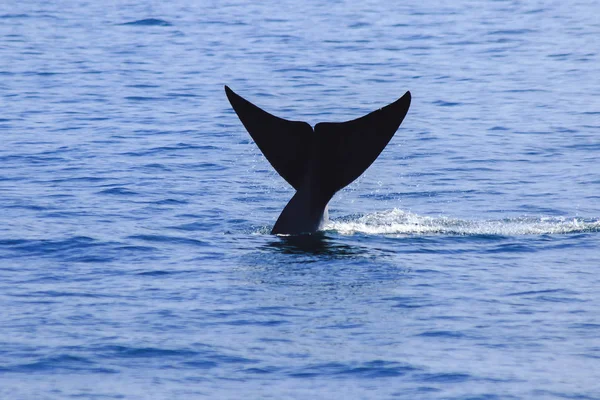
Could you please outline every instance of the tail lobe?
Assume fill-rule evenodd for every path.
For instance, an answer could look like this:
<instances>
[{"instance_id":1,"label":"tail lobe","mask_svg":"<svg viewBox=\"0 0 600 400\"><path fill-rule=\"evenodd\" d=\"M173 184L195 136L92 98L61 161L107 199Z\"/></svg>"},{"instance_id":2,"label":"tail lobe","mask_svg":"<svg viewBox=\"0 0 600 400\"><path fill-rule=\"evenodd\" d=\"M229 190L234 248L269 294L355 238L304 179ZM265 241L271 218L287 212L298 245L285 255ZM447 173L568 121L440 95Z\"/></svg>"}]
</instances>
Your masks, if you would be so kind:
<instances>
[{"instance_id":1,"label":"tail lobe","mask_svg":"<svg viewBox=\"0 0 600 400\"><path fill-rule=\"evenodd\" d=\"M261 109L235 93L229 87L225 86L225 91L231 105L246 129L267 159L279 174L293 187L297 190L301 185L314 138L313 128L307 122L290 121L277 117Z\"/></svg>"},{"instance_id":2,"label":"tail lobe","mask_svg":"<svg viewBox=\"0 0 600 400\"><path fill-rule=\"evenodd\" d=\"M324 172L323 183L330 190L337 191L348 185L360 176L377 158L389 142L401 124L407 113L411 102L411 92L407 93L395 102L358 119L340 123L320 123L315 126L315 133L319 141L319 155L320 169Z\"/></svg>"}]
</instances>

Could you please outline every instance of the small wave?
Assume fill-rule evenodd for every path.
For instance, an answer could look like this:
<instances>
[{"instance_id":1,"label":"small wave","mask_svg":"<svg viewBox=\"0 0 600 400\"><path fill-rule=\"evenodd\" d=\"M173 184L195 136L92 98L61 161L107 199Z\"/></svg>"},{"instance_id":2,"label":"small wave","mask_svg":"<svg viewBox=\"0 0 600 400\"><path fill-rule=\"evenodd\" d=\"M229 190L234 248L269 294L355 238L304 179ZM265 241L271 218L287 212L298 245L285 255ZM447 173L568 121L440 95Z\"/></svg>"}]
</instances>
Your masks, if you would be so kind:
<instances>
[{"instance_id":1,"label":"small wave","mask_svg":"<svg viewBox=\"0 0 600 400\"><path fill-rule=\"evenodd\" d=\"M126 188L122 187L113 187L115 188L106 189L99 192L98 191L99 194L116 195L137 195L137 193Z\"/></svg>"},{"instance_id":2,"label":"small wave","mask_svg":"<svg viewBox=\"0 0 600 400\"><path fill-rule=\"evenodd\" d=\"M27 14L2 14L4 15L0 15L0 19L14 19L29 18L29 15Z\"/></svg>"},{"instance_id":3,"label":"small wave","mask_svg":"<svg viewBox=\"0 0 600 400\"><path fill-rule=\"evenodd\" d=\"M190 238L169 236L161 235L135 235L127 237L130 239L140 240L149 242L160 243L185 244L193 245L198 246L208 246L208 243L200 240Z\"/></svg>"},{"instance_id":4,"label":"small wave","mask_svg":"<svg viewBox=\"0 0 600 400\"><path fill-rule=\"evenodd\" d=\"M49 357L44 357L32 362L13 366L8 368L4 368L4 371L13 372L23 372L28 373L41 372L82 371L101 373L116 373L116 370L109 368L98 367L96 363L87 358L65 354L60 354L60 355Z\"/></svg>"},{"instance_id":5,"label":"small wave","mask_svg":"<svg viewBox=\"0 0 600 400\"><path fill-rule=\"evenodd\" d=\"M372 378L398 377L417 372L421 369L408 364L379 360L376 360L367 362L357 363L352 362L348 363L329 363L305 366L299 369L295 369L289 372L288 376L295 378L312 378L326 376L336 376L341 377L345 376L359 378L374 379Z\"/></svg>"},{"instance_id":6,"label":"small wave","mask_svg":"<svg viewBox=\"0 0 600 400\"><path fill-rule=\"evenodd\" d=\"M359 216L353 216L332 221L325 226L325 230L332 230L345 235L350 235L358 233L367 234L402 235L496 235L503 236L526 235L562 234L593 232L600 232L600 220L588 220L580 218L550 217L533 217L510 218L499 220L466 220L443 217L427 217L395 209Z\"/></svg>"},{"instance_id":7,"label":"small wave","mask_svg":"<svg viewBox=\"0 0 600 400\"><path fill-rule=\"evenodd\" d=\"M463 103L455 102L449 102L441 100L436 100L438 101L434 101L433 104L438 105L444 107L451 107L460 105Z\"/></svg>"},{"instance_id":8,"label":"small wave","mask_svg":"<svg viewBox=\"0 0 600 400\"><path fill-rule=\"evenodd\" d=\"M126 100L139 102L152 101L164 100L163 98L146 96L126 96L125 99Z\"/></svg>"},{"instance_id":9,"label":"small wave","mask_svg":"<svg viewBox=\"0 0 600 400\"><path fill-rule=\"evenodd\" d=\"M139 20L123 23L120 25L129 26L133 25L136 26L172 26L172 24L164 20L152 18L147 18L149 19L145 19Z\"/></svg>"}]
</instances>

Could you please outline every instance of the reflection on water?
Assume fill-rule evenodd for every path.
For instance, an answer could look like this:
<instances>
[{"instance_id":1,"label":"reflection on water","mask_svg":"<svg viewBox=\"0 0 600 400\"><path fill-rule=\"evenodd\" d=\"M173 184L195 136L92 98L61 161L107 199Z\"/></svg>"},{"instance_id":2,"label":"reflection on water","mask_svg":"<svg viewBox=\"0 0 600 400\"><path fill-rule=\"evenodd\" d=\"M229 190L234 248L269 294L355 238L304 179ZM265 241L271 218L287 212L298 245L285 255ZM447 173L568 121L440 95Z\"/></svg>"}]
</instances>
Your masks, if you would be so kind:
<instances>
[{"instance_id":1,"label":"reflection on water","mask_svg":"<svg viewBox=\"0 0 600 400\"><path fill-rule=\"evenodd\" d=\"M359 295L365 291L376 291L389 285L395 287L401 284L411 272L411 268L403 263L394 262L387 251L363 246L356 240L348 237L333 236L320 232L316 234L292 236L272 236L258 248L240 257L237 272L243 274L245 282L254 282L262 288L299 287L303 288L302 292L293 293L298 299L309 298L311 304L329 303L333 295L342 297Z\"/></svg>"},{"instance_id":2,"label":"reflection on water","mask_svg":"<svg viewBox=\"0 0 600 400\"><path fill-rule=\"evenodd\" d=\"M355 245L350 245L337 241L331 237L322 232L316 232L318 233L306 235L278 236L277 239L263 246L264 249L273 250L285 254L299 254L308 255L329 256L335 258L350 257L354 257L366 254L368 250L363 247Z\"/></svg>"}]
</instances>

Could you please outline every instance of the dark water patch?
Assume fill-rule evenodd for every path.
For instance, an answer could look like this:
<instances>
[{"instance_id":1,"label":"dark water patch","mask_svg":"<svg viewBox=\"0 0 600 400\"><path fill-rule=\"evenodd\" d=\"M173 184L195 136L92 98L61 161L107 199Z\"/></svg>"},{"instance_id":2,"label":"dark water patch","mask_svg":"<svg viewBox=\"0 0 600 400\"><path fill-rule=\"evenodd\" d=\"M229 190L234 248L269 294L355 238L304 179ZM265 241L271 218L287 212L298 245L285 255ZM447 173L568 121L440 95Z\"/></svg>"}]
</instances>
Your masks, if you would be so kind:
<instances>
[{"instance_id":1,"label":"dark water patch","mask_svg":"<svg viewBox=\"0 0 600 400\"><path fill-rule=\"evenodd\" d=\"M155 101L159 101L164 100L167 98L161 97L141 96L127 96L123 98L126 100L138 102Z\"/></svg>"},{"instance_id":2,"label":"dark water patch","mask_svg":"<svg viewBox=\"0 0 600 400\"><path fill-rule=\"evenodd\" d=\"M489 253L534 253L538 250L533 246L527 245L523 243L504 243L500 244L494 248L484 250Z\"/></svg>"},{"instance_id":3,"label":"dark water patch","mask_svg":"<svg viewBox=\"0 0 600 400\"><path fill-rule=\"evenodd\" d=\"M18 297L23 297L27 298L29 297L54 298L72 298L70 297L83 298L97 299L104 298L113 298L118 296L100 294L100 293L83 292L67 291L61 291L50 290L46 291L37 291L25 294L13 294L13 296Z\"/></svg>"},{"instance_id":4,"label":"dark water patch","mask_svg":"<svg viewBox=\"0 0 600 400\"><path fill-rule=\"evenodd\" d=\"M537 14L545 12L547 10L544 8L537 8L523 12L523 14L527 15L532 14Z\"/></svg>"},{"instance_id":5,"label":"dark water patch","mask_svg":"<svg viewBox=\"0 0 600 400\"><path fill-rule=\"evenodd\" d=\"M527 93L544 92L548 92L547 90L530 88L523 88L521 89L507 89L502 91L505 93Z\"/></svg>"},{"instance_id":6,"label":"dark water patch","mask_svg":"<svg viewBox=\"0 0 600 400\"><path fill-rule=\"evenodd\" d=\"M550 390L542 389L535 389L531 392L533 396L530 398L549 398L556 398L574 400L598 400L597 394L593 392L589 394L583 393L579 393L559 392Z\"/></svg>"},{"instance_id":7,"label":"dark water patch","mask_svg":"<svg viewBox=\"0 0 600 400\"><path fill-rule=\"evenodd\" d=\"M554 53L556 54L551 54L547 55L548 58L559 59L563 60L573 55L572 53Z\"/></svg>"},{"instance_id":8,"label":"dark water patch","mask_svg":"<svg viewBox=\"0 0 600 400\"><path fill-rule=\"evenodd\" d=\"M51 272L49 274L45 274L40 276L38 275L31 279L25 279L21 282L28 283L56 283L64 281L64 277L60 275L56 275Z\"/></svg>"},{"instance_id":9,"label":"dark water patch","mask_svg":"<svg viewBox=\"0 0 600 400\"><path fill-rule=\"evenodd\" d=\"M151 18L146 18L148 19L144 19L127 22L119 24L117 25L126 26L172 26L172 24L171 23L161 19Z\"/></svg>"},{"instance_id":10,"label":"dark water patch","mask_svg":"<svg viewBox=\"0 0 600 400\"><path fill-rule=\"evenodd\" d=\"M98 194L111 195L123 196L127 196L138 195L138 193L134 191L128 189L124 187L113 187L115 188L106 189L96 193Z\"/></svg>"},{"instance_id":11,"label":"dark water patch","mask_svg":"<svg viewBox=\"0 0 600 400\"><path fill-rule=\"evenodd\" d=\"M83 176L79 177L75 177L63 178L53 179L46 182L51 183L67 183L74 182L72 183L81 182L89 182L93 183L98 182L103 182L109 180L109 178L100 177L94 176Z\"/></svg>"},{"instance_id":12,"label":"dark water patch","mask_svg":"<svg viewBox=\"0 0 600 400\"><path fill-rule=\"evenodd\" d=\"M156 163L150 163L152 164L148 164L144 165L144 168L155 169L165 171L170 171L172 170L168 167L162 164Z\"/></svg>"},{"instance_id":13,"label":"dark water patch","mask_svg":"<svg viewBox=\"0 0 600 400\"><path fill-rule=\"evenodd\" d=\"M579 323L575 324L572 324L568 327L572 329L585 330L590 330L594 332L600 332L600 324L594 323Z\"/></svg>"},{"instance_id":14,"label":"dark water patch","mask_svg":"<svg viewBox=\"0 0 600 400\"><path fill-rule=\"evenodd\" d=\"M237 312L240 313L259 316L270 315L283 316L287 317L296 316L285 312L289 309L285 307L270 306L272 307L260 307L242 310ZM229 318L234 314L229 310L216 310L208 315L212 317L217 318Z\"/></svg>"},{"instance_id":15,"label":"dark water patch","mask_svg":"<svg viewBox=\"0 0 600 400\"><path fill-rule=\"evenodd\" d=\"M579 130L570 128L562 127L560 126L553 129L557 132L565 133L569 133L574 134L579 132Z\"/></svg>"},{"instance_id":16,"label":"dark water patch","mask_svg":"<svg viewBox=\"0 0 600 400\"><path fill-rule=\"evenodd\" d=\"M450 41L446 43L447 45L456 46L466 46L477 45L481 43L479 42L468 40L460 40L458 41ZM472 80L468 78L463 78L461 79L468 80Z\"/></svg>"},{"instance_id":17,"label":"dark water patch","mask_svg":"<svg viewBox=\"0 0 600 400\"><path fill-rule=\"evenodd\" d=\"M580 150L591 151L596 151L600 150L600 143L580 143L578 144L562 146L565 148L570 149Z\"/></svg>"},{"instance_id":18,"label":"dark water patch","mask_svg":"<svg viewBox=\"0 0 600 400\"><path fill-rule=\"evenodd\" d=\"M573 297L567 297L545 296L540 296L536 298L536 300L545 302L556 303L582 303L588 301L586 300L585 300Z\"/></svg>"},{"instance_id":19,"label":"dark water patch","mask_svg":"<svg viewBox=\"0 0 600 400\"><path fill-rule=\"evenodd\" d=\"M23 35L17 34L8 34L3 37L5 38L7 42L11 43L21 43L25 42L25 39ZM7 75L11 76L18 75L18 73L2 71L0 71L0 75ZM3 97L17 97L18 95L19 94L11 93L13 94L8 94Z\"/></svg>"},{"instance_id":20,"label":"dark water patch","mask_svg":"<svg viewBox=\"0 0 600 400\"><path fill-rule=\"evenodd\" d=\"M456 102L449 102L441 100L437 100L431 103L442 107L452 107L461 105L464 103Z\"/></svg>"},{"instance_id":21,"label":"dark water patch","mask_svg":"<svg viewBox=\"0 0 600 400\"><path fill-rule=\"evenodd\" d=\"M409 297L396 296L384 298L381 300L397 302L393 307L395 308L412 309L416 309L430 306L434 305L430 302L426 302L422 299L415 297Z\"/></svg>"},{"instance_id":22,"label":"dark water patch","mask_svg":"<svg viewBox=\"0 0 600 400\"><path fill-rule=\"evenodd\" d=\"M460 373L426 373L424 374L419 374L415 376L419 381L433 383L459 383L466 382L472 380L472 376L468 374Z\"/></svg>"},{"instance_id":23,"label":"dark water patch","mask_svg":"<svg viewBox=\"0 0 600 400\"><path fill-rule=\"evenodd\" d=\"M157 248L149 246L139 246L129 245L126 245L122 246L115 246L115 249L119 252L124 252L143 253L148 253L157 251Z\"/></svg>"},{"instance_id":24,"label":"dark water patch","mask_svg":"<svg viewBox=\"0 0 600 400\"><path fill-rule=\"evenodd\" d=\"M81 217L85 217L90 215L89 212L62 211L51 211L53 212L47 212L40 215L44 218L62 219L61 218L67 219L71 219ZM59 196L56 197L60 198L64 198L65 197ZM68 198L70 196L64 196Z\"/></svg>"},{"instance_id":25,"label":"dark water patch","mask_svg":"<svg viewBox=\"0 0 600 400\"><path fill-rule=\"evenodd\" d=\"M110 256L106 254L98 254L94 255L74 255L69 257L65 259L66 261L84 263L105 263L113 261L118 258L114 256Z\"/></svg>"},{"instance_id":26,"label":"dark water patch","mask_svg":"<svg viewBox=\"0 0 600 400\"><path fill-rule=\"evenodd\" d=\"M371 25L370 23L364 22L356 22L358 23L353 23L349 25L348 24L348 28L353 29L363 28L370 27Z\"/></svg>"},{"instance_id":27,"label":"dark water patch","mask_svg":"<svg viewBox=\"0 0 600 400\"><path fill-rule=\"evenodd\" d=\"M139 360L146 362L150 360L158 361L162 364L175 362L175 365L169 365L169 368L175 368L208 369L227 364L239 365L253 363L254 360L242 357L225 354L218 351L210 346L203 345L193 349L189 348L179 349L152 347L135 347L120 345L113 345L95 348L94 352L99 358L104 359Z\"/></svg>"},{"instance_id":28,"label":"dark water patch","mask_svg":"<svg viewBox=\"0 0 600 400\"><path fill-rule=\"evenodd\" d=\"M66 262L89 263L106 263L121 259L131 259L156 250L155 248L144 246L133 246L123 245L117 242L109 242L97 240L86 237L75 237L62 240L46 240L42 239L30 240L20 240L6 243L6 249L13 253L6 256L26 258L30 257L51 258L59 260L62 263Z\"/></svg>"},{"instance_id":29,"label":"dark water patch","mask_svg":"<svg viewBox=\"0 0 600 400\"><path fill-rule=\"evenodd\" d=\"M164 153L173 153L190 150L217 150L218 148L214 146L206 145L193 145L185 143L179 143L172 146L164 146L141 150L133 152L126 152L121 154L123 155L134 156L138 157L143 156L154 155ZM143 130L145 131L136 131L136 133L153 134L157 134L161 132L149 131ZM170 131L165 133L171 133Z\"/></svg>"},{"instance_id":30,"label":"dark water patch","mask_svg":"<svg viewBox=\"0 0 600 400\"><path fill-rule=\"evenodd\" d=\"M283 325L290 322L281 320L273 320L259 321L244 319L237 319L239 320L225 321L217 323L219 325L242 326L256 326L273 327Z\"/></svg>"},{"instance_id":31,"label":"dark water patch","mask_svg":"<svg viewBox=\"0 0 600 400\"><path fill-rule=\"evenodd\" d=\"M257 367L244 369L240 372L242 372L254 375L265 375L277 373L281 371L281 368L280 368L273 366L267 366L263 367Z\"/></svg>"},{"instance_id":32,"label":"dark water patch","mask_svg":"<svg viewBox=\"0 0 600 400\"><path fill-rule=\"evenodd\" d=\"M485 393L487 394L470 395L460 396L448 397L447 400L519 400L523 398L519 397L510 395L500 395Z\"/></svg>"},{"instance_id":33,"label":"dark water patch","mask_svg":"<svg viewBox=\"0 0 600 400\"><path fill-rule=\"evenodd\" d=\"M0 15L0 19L21 19L28 18L31 16L27 14L2 14L4 15Z\"/></svg>"},{"instance_id":34,"label":"dark water patch","mask_svg":"<svg viewBox=\"0 0 600 400\"><path fill-rule=\"evenodd\" d=\"M83 393L76 393L69 395L69 398L79 399L92 400L98 399L100 400L111 399L120 400L125 399L128 397L122 394L118 394L110 395L112 394L94 393L90 393L90 390L83 390ZM58 394L62 393L62 391L56 389L48 392L53 394L57 393Z\"/></svg>"},{"instance_id":35,"label":"dark water patch","mask_svg":"<svg viewBox=\"0 0 600 400\"><path fill-rule=\"evenodd\" d=\"M570 290L556 289L548 290L534 291L515 293L505 295L507 296L516 297L522 297L541 302L548 303L582 303L587 301L580 298L578 293Z\"/></svg>"},{"instance_id":36,"label":"dark water patch","mask_svg":"<svg viewBox=\"0 0 600 400\"><path fill-rule=\"evenodd\" d=\"M142 89L148 89L159 88L160 86L161 85L151 84L134 84L130 85L125 85L125 87L135 88Z\"/></svg>"},{"instance_id":37,"label":"dark water patch","mask_svg":"<svg viewBox=\"0 0 600 400\"><path fill-rule=\"evenodd\" d=\"M424 332L417 335L415 336L422 337L448 339L455 339L464 338L467 336L459 332L449 331L426 331L428 332Z\"/></svg>"},{"instance_id":38,"label":"dark water patch","mask_svg":"<svg viewBox=\"0 0 600 400\"><path fill-rule=\"evenodd\" d=\"M0 246L16 246L24 244L26 244L30 241L29 240L23 239L0 239Z\"/></svg>"},{"instance_id":39,"label":"dark water patch","mask_svg":"<svg viewBox=\"0 0 600 400\"><path fill-rule=\"evenodd\" d=\"M10 162L15 161L23 163L26 165L28 164L39 165L46 165L50 164L54 162L58 163L58 162L62 163L68 161L61 157L53 157L46 155L39 156L37 155L23 155L19 154L17 155L12 155L8 156L0 157L0 161L6 161Z\"/></svg>"},{"instance_id":40,"label":"dark water patch","mask_svg":"<svg viewBox=\"0 0 600 400\"><path fill-rule=\"evenodd\" d=\"M528 34L536 32L537 31L533 30L524 28L522 29L510 29L491 31L486 34L492 36L499 35L517 35Z\"/></svg>"},{"instance_id":41,"label":"dark water patch","mask_svg":"<svg viewBox=\"0 0 600 400\"><path fill-rule=\"evenodd\" d=\"M186 349L169 349L153 347L133 347L121 345L110 345L93 349L95 353L102 357L117 358L152 358L195 357L201 354L197 351Z\"/></svg>"},{"instance_id":42,"label":"dark water patch","mask_svg":"<svg viewBox=\"0 0 600 400\"><path fill-rule=\"evenodd\" d=\"M580 355L584 357L595 359L600 359L600 348L599 346L591 345L593 346L589 346L586 350L586 353Z\"/></svg>"},{"instance_id":43,"label":"dark water patch","mask_svg":"<svg viewBox=\"0 0 600 400\"><path fill-rule=\"evenodd\" d=\"M337 324L327 325L323 326L316 329L327 330L332 330L330 329L339 330L349 330L363 327L365 325L363 324L342 323L335 323Z\"/></svg>"},{"instance_id":44,"label":"dark water patch","mask_svg":"<svg viewBox=\"0 0 600 400\"><path fill-rule=\"evenodd\" d=\"M79 117L73 118L73 120L80 121L94 121L92 122L105 121L109 120L112 118L106 117L99 117L85 116L81 116L83 117Z\"/></svg>"},{"instance_id":45,"label":"dark water patch","mask_svg":"<svg viewBox=\"0 0 600 400\"><path fill-rule=\"evenodd\" d=\"M269 343L293 343L293 340L289 339L277 338L260 338L259 341Z\"/></svg>"},{"instance_id":46,"label":"dark water patch","mask_svg":"<svg viewBox=\"0 0 600 400\"><path fill-rule=\"evenodd\" d=\"M160 235L134 235L127 238L129 239L140 240L154 243L175 244L182 244L189 245L198 246L202 247L209 246L209 243L200 240L187 238L170 236Z\"/></svg>"},{"instance_id":47,"label":"dark water patch","mask_svg":"<svg viewBox=\"0 0 600 400\"><path fill-rule=\"evenodd\" d=\"M287 375L294 378L315 378L319 377L342 378L369 379L379 378L400 377L419 370L419 369L410 365L400 363L377 360L368 362L338 363L329 363L312 365L288 372Z\"/></svg>"},{"instance_id":48,"label":"dark water patch","mask_svg":"<svg viewBox=\"0 0 600 400\"><path fill-rule=\"evenodd\" d=\"M421 398L425 394L438 393L442 392L442 389L434 387L424 386L420 386L410 390L405 390L401 392L397 392L392 394L393 396L397 396L399 398L410 398L406 396L410 394L411 393L417 394L415 398Z\"/></svg>"},{"instance_id":49,"label":"dark water patch","mask_svg":"<svg viewBox=\"0 0 600 400\"><path fill-rule=\"evenodd\" d=\"M424 34L413 34L405 37L406 40L411 41L415 41L424 40L429 41L433 39L437 39L437 37L432 35Z\"/></svg>"},{"instance_id":50,"label":"dark water patch","mask_svg":"<svg viewBox=\"0 0 600 400\"><path fill-rule=\"evenodd\" d=\"M507 294L504 296L527 296L547 294L554 293L564 293L568 292L570 294L574 294L573 292L563 289L546 289L544 290L532 291L516 292Z\"/></svg>"},{"instance_id":51,"label":"dark water patch","mask_svg":"<svg viewBox=\"0 0 600 400\"><path fill-rule=\"evenodd\" d=\"M68 355L64 354L51 357L45 357L33 363L26 363L5 368L5 372L11 372L34 373L40 372L49 373L55 373L76 372L81 373L85 372L92 373L101 373L108 374L117 373L118 371L110 368L98 367L96 363L84 357Z\"/></svg>"},{"instance_id":52,"label":"dark water patch","mask_svg":"<svg viewBox=\"0 0 600 400\"><path fill-rule=\"evenodd\" d=\"M87 75L96 75L103 74L107 71L97 70L86 70L81 72L81 73ZM94 101L105 103L106 101L105 99L99 98L96 96L88 93L87 96L89 97L96 98L96 100Z\"/></svg>"},{"instance_id":53,"label":"dark water patch","mask_svg":"<svg viewBox=\"0 0 600 400\"><path fill-rule=\"evenodd\" d=\"M186 169L211 170L209 171L224 171L229 169L229 167L227 166L214 163L201 162L201 163L190 164L186 166Z\"/></svg>"},{"instance_id":54,"label":"dark water patch","mask_svg":"<svg viewBox=\"0 0 600 400\"><path fill-rule=\"evenodd\" d=\"M45 77L49 76L62 75L67 73L55 72L35 72L34 75L39 76Z\"/></svg>"},{"instance_id":55,"label":"dark water patch","mask_svg":"<svg viewBox=\"0 0 600 400\"><path fill-rule=\"evenodd\" d=\"M173 271L155 270L153 271L148 271L136 273L136 275L143 276L167 276L176 273Z\"/></svg>"},{"instance_id":56,"label":"dark water patch","mask_svg":"<svg viewBox=\"0 0 600 400\"><path fill-rule=\"evenodd\" d=\"M169 92L171 93L167 93L166 96L172 98L191 98L200 97L199 95L191 93L183 93Z\"/></svg>"},{"instance_id":57,"label":"dark water patch","mask_svg":"<svg viewBox=\"0 0 600 400\"><path fill-rule=\"evenodd\" d=\"M263 249L272 251L283 254L296 255L309 255L329 256L335 258L353 258L368 253L367 249L361 246L355 245L349 245L336 241L321 232L310 235L288 236L278 236L277 240L272 241L264 246Z\"/></svg>"},{"instance_id":58,"label":"dark water patch","mask_svg":"<svg viewBox=\"0 0 600 400\"><path fill-rule=\"evenodd\" d=\"M234 364L244 364L253 363L256 361L254 360L242 357L222 354L215 352L211 353L213 354L208 354L208 358L215 360L219 363Z\"/></svg>"},{"instance_id":59,"label":"dark water patch","mask_svg":"<svg viewBox=\"0 0 600 400\"><path fill-rule=\"evenodd\" d=\"M188 204L190 203L186 200L171 199L169 198L170 199L166 199L150 202L149 201L150 204L163 205L183 205Z\"/></svg>"},{"instance_id":60,"label":"dark water patch","mask_svg":"<svg viewBox=\"0 0 600 400\"><path fill-rule=\"evenodd\" d=\"M232 20L221 20L215 19L217 20L208 20L202 21L203 26L204 25L219 25L235 27L235 26L240 27L248 26L249 24L246 22L239 20L236 19Z\"/></svg>"},{"instance_id":61,"label":"dark water patch","mask_svg":"<svg viewBox=\"0 0 600 400\"><path fill-rule=\"evenodd\" d=\"M182 363L182 365L188 368L203 370L204 369L211 369L219 366L219 363L215 361L209 360L199 360L195 361L186 361Z\"/></svg>"},{"instance_id":62,"label":"dark water patch","mask_svg":"<svg viewBox=\"0 0 600 400\"><path fill-rule=\"evenodd\" d=\"M100 243L91 238L82 236L74 237L62 240L30 240L22 241L14 247L18 250L25 253L38 254L45 254L68 250L78 249L82 249L100 246Z\"/></svg>"},{"instance_id":63,"label":"dark water patch","mask_svg":"<svg viewBox=\"0 0 600 400\"><path fill-rule=\"evenodd\" d=\"M35 204L9 204L4 206L5 208L10 209L21 209L35 211L47 211L52 210L57 208L53 207L47 206L42 206Z\"/></svg>"}]
</instances>

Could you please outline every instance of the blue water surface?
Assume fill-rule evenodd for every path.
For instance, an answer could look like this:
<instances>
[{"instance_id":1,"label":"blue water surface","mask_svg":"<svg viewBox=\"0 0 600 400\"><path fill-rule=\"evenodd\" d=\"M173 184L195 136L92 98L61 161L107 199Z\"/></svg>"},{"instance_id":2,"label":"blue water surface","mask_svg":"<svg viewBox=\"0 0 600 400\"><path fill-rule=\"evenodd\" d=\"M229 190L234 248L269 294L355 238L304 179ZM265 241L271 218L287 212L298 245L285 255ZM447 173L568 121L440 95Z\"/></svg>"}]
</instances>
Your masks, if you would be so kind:
<instances>
[{"instance_id":1,"label":"blue water surface","mask_svg":"<svg viewBox=\"0 0 600 400\"><path fill-rule=\"evenodd\" d=\"M0 3L0 399L8 399L556 399L600 399L600 23L597 1L539 2L458 0L453 2L328 1L112 2L8 0ZM330 222L322 234L306 237L276 237L268 232L294 191L272 170L231 109L222 90L225 84L265 109L281 117L313 123L354 119L412 92L412 106L400 130L373 166L330 202Z\"/></svg>"}]
</instances>

